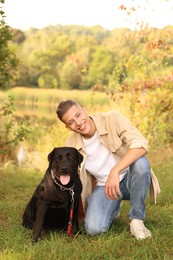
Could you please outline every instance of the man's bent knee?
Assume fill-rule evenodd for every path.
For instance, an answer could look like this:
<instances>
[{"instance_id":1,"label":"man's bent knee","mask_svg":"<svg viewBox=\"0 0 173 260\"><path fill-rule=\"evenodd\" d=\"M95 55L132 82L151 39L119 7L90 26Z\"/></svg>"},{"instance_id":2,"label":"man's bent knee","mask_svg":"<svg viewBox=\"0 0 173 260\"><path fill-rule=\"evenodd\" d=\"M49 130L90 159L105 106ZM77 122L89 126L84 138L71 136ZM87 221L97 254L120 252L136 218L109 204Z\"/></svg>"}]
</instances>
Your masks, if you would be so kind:
<instances>
[{"instance_id":1,"label":"man's bent knee","mask_svg":"<svg viewBox=\"0 0 173 260\"><path fill-rule=\"evenodd\" d=\"M145 157L142 157L136 161L130 166L131 170L132 171L137 172L141 174L146 173L150 174L150 165L148 161Z\"/></svg>"},{"instance_id":2,"label":"man's bent knee","mask_svg":"<svg viewBox=\"0 0 173 260\"><path fill-rule=\"evenodd\" d=\"M92 236L97 235L104 232L108 231L109 227L107 226L108 227L101 226L103 225L98 225L95 223L91 224L91 223L89 224L85 223L85 230L87 234L92 235Z\"/></svg>"}]
</instances>

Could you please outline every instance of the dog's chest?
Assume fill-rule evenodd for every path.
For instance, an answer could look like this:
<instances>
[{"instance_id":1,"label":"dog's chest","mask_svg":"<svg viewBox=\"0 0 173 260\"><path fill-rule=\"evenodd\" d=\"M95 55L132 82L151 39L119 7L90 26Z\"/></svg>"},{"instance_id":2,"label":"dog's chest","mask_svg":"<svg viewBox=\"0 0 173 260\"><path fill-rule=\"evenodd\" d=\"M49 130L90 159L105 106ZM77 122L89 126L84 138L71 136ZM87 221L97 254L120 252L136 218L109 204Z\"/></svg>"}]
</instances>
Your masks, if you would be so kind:
<instances>
[{"instance_id":1,"label":"dog's chest","mask_svg":"<svg viewBox=\"0 0 173 260\"><path fill-rule=\"evenodd\" d=\"M63 191L59 189L58 191L55 191L50 194L50 191L47 195L46 193L45 199L47 202L48 207L56 209L60 208L64 208L69 209L71 204L72 198L72 196L70 192L68 191Z\"/></svg>"}]
</instances>

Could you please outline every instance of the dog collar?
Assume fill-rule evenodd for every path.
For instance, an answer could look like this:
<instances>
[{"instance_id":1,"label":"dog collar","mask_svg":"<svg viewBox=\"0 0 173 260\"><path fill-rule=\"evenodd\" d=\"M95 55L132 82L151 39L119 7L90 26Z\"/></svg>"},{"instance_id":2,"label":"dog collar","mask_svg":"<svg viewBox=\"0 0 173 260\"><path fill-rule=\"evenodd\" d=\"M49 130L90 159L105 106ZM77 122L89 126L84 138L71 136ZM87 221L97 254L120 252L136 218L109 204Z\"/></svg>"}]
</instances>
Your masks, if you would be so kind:
<instances>
[{"instance_id":1,"label":"dog collar","mask_svg":"<svg viewBox=\"0 0 173 260\"><path fill-rule=\"evenodd\" d=\"M52 168L51 171L51 176L54 182L54 183L58 185L62 191L68 190L67 191L73 192L74 184L73 186L68 188L63 186L57 182L56 177L55 178Z\"/></svg>"}]
</instances>

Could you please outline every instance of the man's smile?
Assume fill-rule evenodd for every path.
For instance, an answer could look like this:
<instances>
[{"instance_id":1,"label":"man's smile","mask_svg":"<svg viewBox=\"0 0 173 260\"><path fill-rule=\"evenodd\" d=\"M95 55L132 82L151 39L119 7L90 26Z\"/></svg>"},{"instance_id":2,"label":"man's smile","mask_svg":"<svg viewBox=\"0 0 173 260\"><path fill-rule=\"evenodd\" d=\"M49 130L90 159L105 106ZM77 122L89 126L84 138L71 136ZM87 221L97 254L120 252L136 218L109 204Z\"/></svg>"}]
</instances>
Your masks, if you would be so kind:
<instances>
[{"instance_id":1,"label":"man's smile","mask_svg":"<svg viewBox=\"0 0 173 260\"><path fill-rule=\"evenodd\" d=\"M86 121L83 125L82 123L82 127L81 125L78 129L82 131L85 130L86 126Z\"/></svg>"}]
</instances>

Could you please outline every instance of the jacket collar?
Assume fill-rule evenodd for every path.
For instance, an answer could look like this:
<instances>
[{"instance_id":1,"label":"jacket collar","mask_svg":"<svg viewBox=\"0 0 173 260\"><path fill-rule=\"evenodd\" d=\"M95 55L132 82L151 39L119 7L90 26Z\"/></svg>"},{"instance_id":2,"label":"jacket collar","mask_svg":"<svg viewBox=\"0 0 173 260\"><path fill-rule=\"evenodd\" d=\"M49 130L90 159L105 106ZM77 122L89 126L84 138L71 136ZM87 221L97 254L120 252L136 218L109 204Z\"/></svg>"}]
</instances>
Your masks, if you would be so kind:
<instances>
[{"instance_id":1,"label":"jacket collar","mask_svg":"<svg viewBox=\"0 0 173 260\"><path fill-rule=\"evenodd\" d=\"M108 134L108 132L105 127L105 125L103 119L102 117L101 119L101 116L97 114L98 115L94 115L90 117L93 119L93 120L96 126L96 130L97 128L98 133L100 136L103 135Z\"/></svg>"}]
</instances>

